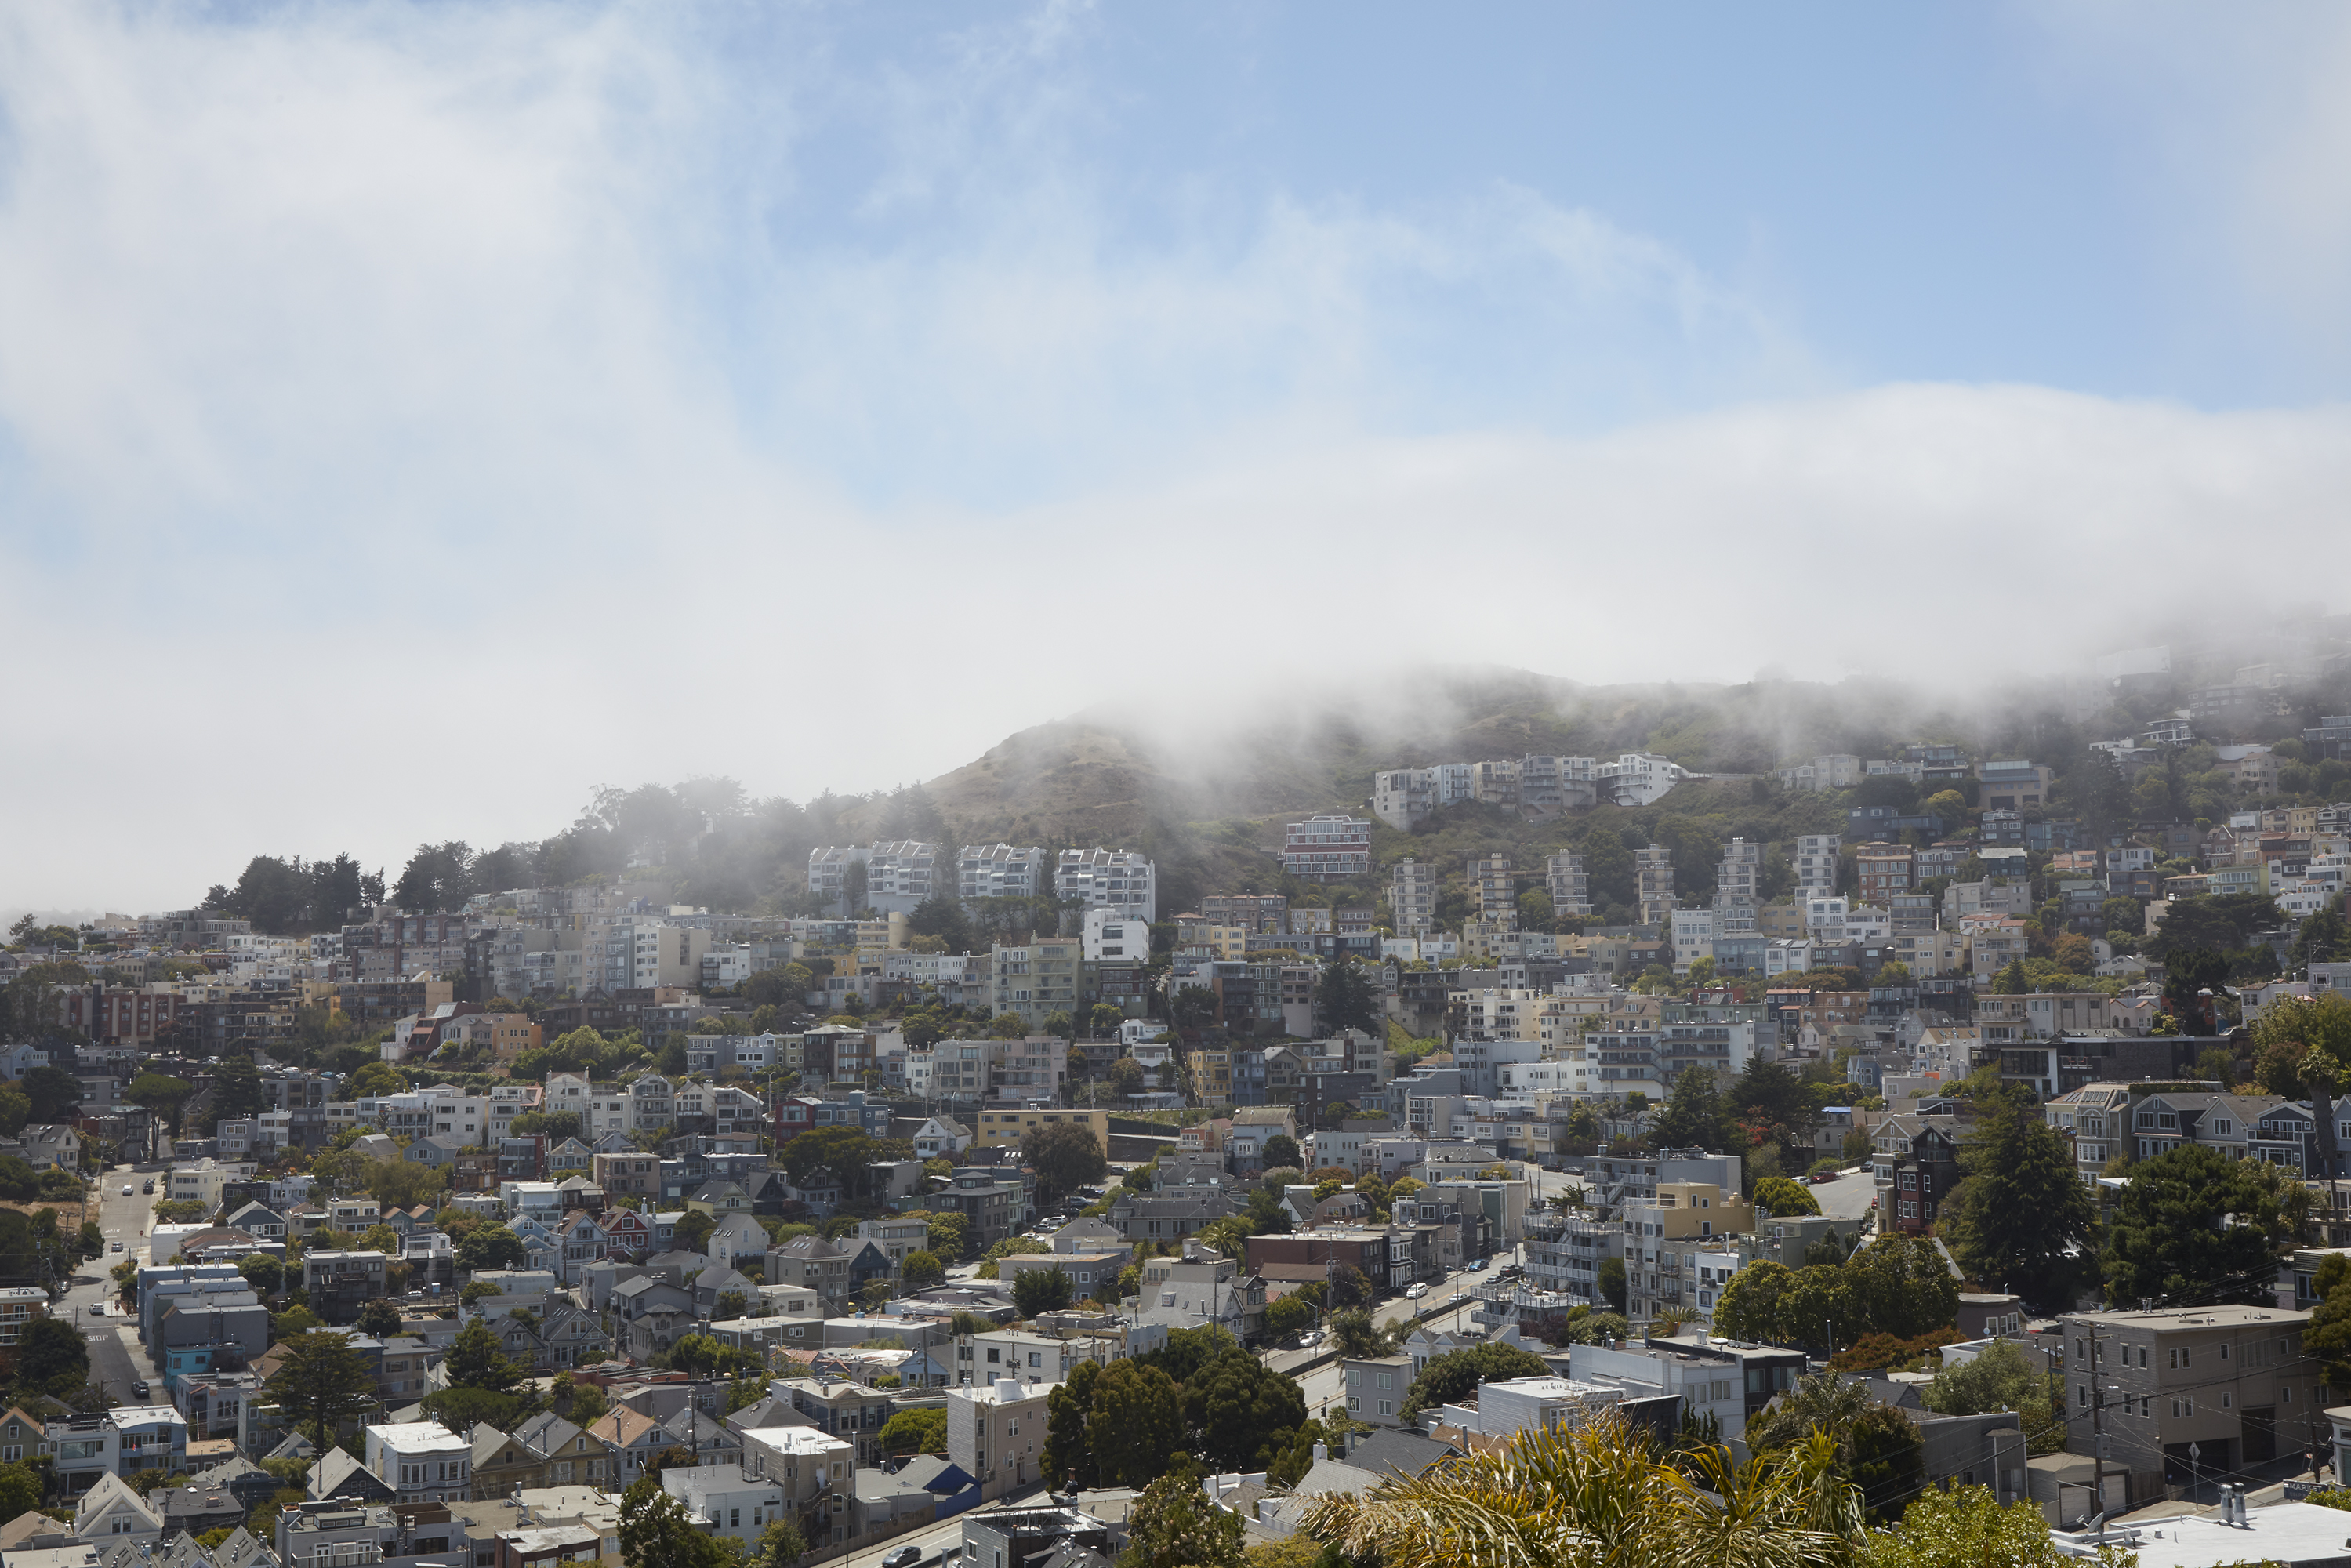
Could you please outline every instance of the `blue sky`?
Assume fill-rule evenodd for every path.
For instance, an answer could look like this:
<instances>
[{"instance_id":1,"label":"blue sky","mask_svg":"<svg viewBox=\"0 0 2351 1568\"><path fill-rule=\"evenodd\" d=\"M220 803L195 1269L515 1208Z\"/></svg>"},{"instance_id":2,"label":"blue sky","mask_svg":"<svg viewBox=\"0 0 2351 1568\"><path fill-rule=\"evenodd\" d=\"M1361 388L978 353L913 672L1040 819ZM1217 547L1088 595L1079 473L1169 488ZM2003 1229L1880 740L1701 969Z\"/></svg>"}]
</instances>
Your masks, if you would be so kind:
<instances>
[{"instance_id":1,"label":"blue sky","mask_svg":"<svg viewBox=\"0 0 2351 1568\"><path fill-rule=\"evenodd\" d=\"M2163 616L2212 612L2199 554L2289 559L2341 537L2351 256L2351 18L2323 5L1489 6L1466 17L1395 5L74 5L32 0L0 17L0 580L14 591L0 645L23 691L64 689L139 725L19 727L0 810L57 829L0 847L0 906L181 902L259 850L396 859L421 838L543 836L600 784L727 771L762 793L882 788L954 768L1012 729L1108 702L1213 713L1276 662L1324 660L1335 629L1377 632L1344 683L1435 661L1496 662L1593 681L1876 671L1953 679L1949 648L1878 611L1893 580L1919 606L1976 606L1966 677L2079 659ZM893 694L836 704L818 732L785 721L810 689ZM2097 604L2050 625L2020 573ZM156 757L183 779L181 818L146 805ZM493 765L462 737L523 737Z\"/></svg>"}]
</instances>

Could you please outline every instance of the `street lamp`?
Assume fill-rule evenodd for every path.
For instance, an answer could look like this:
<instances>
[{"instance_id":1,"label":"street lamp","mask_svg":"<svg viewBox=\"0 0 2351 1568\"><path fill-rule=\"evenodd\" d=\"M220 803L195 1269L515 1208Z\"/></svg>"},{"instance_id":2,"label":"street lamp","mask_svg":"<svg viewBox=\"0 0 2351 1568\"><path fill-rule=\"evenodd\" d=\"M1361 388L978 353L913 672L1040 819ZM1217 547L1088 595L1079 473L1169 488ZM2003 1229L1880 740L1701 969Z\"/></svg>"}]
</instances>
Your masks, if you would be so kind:
<instances>
[{"instance_id":1,"label":"street lamp","mask_svg":"<svg viewBox=\"0 0 2351 1568\"><path fill-rule=\"evenodd\" d=\"M2200 1485L2200 1473L2199 1464L2200 1458L2200 1446L2192 1440L2187 1449L2191 1461L2191 1488L2189 1500L2193 1507L2198 1501L2198 1491Z\"/></svg>"}]
</instances>

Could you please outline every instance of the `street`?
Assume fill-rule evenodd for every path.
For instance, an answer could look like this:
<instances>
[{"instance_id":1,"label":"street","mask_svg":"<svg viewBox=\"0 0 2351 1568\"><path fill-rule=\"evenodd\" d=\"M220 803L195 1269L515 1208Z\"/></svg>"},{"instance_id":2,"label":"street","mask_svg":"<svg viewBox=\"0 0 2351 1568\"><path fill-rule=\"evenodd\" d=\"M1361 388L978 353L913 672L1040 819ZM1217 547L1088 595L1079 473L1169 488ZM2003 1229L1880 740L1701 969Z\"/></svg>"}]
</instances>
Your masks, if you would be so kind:
<instances>
[{"instance_id":1,"label":"street","mask_svg":"<svg viewBox=\"0 0 2351 1568\"><path fill-rule=\"evenodd\" d=\"M1876 1195L1871 1166L1865 1165L1841 1175L1831 1182L1808 1188L1820 1205L1822 1215L1833 1218L1861 1218L1865 1217Z\"/></svg>"},{"instance_id":2,"label":"street","mask_svg":"<svg viewBox=\"0 0 2351 1568\"><path fill-rule=\"evenodd\" d=\"M141 1186L167 1167L157 1164L141 1169L120 1165L99 1174L99 1223L107 1241L107 1250L78 1266L67 1294L51 1308L56 1316L68 1317L83 1333L91 1357L90 1381L117 1404L137 1404L162 1400L160 1375L138 1340L134 1322L121 1312L110 1270L131 1257L146 1262L144 1239L152 1226L152 1207L158 1196L141 1193ZM153 1392L144 1400L133 1392L133 1382L144 1379ZM102 1304L107 1312L103 1319L89 1315L92 1304ZM120 1190L126 1183L133 1189L127 1198ZM126 1249L118 1253L111 1249L118 1240Z\"/></svg>"},{"instance_id":3,"label":"street","mask_svg":"<svg viewBox=\"0 0 2351 1568\"><path fill-rule=\"evenodd\" d=\"M1423 1309L1433 1308L1420 1322L1432 1333L1473 1327L1469 1318L1479 1284L1496 1278L1493 1271L1518 1258L1515 1250L1495 1254L1485 1271L1460 1270L1429 1283L1429 1293L1416 1301L1398 1297L1382 1302L1375 1312L1375 1322L1384 1327L1409 1324ZM1306 1349L1269 1351L1264 1357L1268 1368L1291 1375L1301 1387L1310 1416L1319 1417L1334 1406L1343 1409L1343 1373L1336 1362L1322 1360L1330 1352L1326 1342ZM1449 1296L1456 1291L1469 1295L1473 1300L1457 1305L1449 1302Z\"/></svg>"}]
</instances>

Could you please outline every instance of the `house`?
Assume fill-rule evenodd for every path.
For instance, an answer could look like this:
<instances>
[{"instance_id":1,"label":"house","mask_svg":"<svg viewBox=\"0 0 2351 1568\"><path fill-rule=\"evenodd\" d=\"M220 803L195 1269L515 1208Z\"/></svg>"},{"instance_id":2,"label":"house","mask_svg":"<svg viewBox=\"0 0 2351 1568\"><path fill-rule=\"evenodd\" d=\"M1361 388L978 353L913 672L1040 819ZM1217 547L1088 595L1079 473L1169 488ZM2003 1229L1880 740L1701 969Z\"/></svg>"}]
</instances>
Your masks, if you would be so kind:
<instances>
[{"instance_id":1,"label":"house","mask_svg":"<svg viewBox=\"0 0 2351 1568\"><path fill-rule=\"evenodd\" d=\"M1053 1385L1029 1385L1007 1379L947 1391L947 1457L954 1464L980 1481L982 1500L993 1500L1021 1490L1043 1479L1040 1457L1047 1433L1047 1402Z\"/></svg>"},{"instance_id":2,"label":"house","mask_svg":"<svg viewBox=\"0 0 2351 1568\"><path fill-rule=\"evenodd\" d=\"M612 1339L602 1327L598 1316L571 1302L559 1300L549 1307L538 1331L536 1370L545 1371L592 1365L610 1358L614 1349ZM551 1484L569 1484L559 1479Z\"/></svg>"},{"instance_id":3,"label":"house","mask_svg":"<svg viewBox=\"0 0 2351 1568\"><path fill-rule=\"evenodd\" d=\"M764 1260L772 1241L766 1229L747 1211L730 1211L719 1217L705 1244L705 1254L723 1269L732 1269L749 1260Z\"/></svg>"},{"instance_id":4,"label":"house","mask_svg":"<svg viewBox=\"0 0 2351 1568\"><path fill-rule=\"evenodd\" d=\"M603 1260L608 1255L608 1235L591 1216L583 1211L570 1214L556 1224L550 1258L559 1281L566 1287L580 1283L588 1265Z\"/></svg>"},{"instance_id":5,"label":"house","mask_svg":"<svg viewBox=\"0 0 2351 1568\"><path fill-rule=\"evenodd\" d=\"M163 1517L116 1474L102 1475L76 1502L72 1535L77 1542L107 1543L118 1541L149 1544L161 1540L164 1526Z\"/></svg>"},{"instance_id":6,"label":"house","mask_svg":"<svg viewBox=\"0 0 2351 1568\"><path fill-rule=\"evenodd\" d=\"M826 1300L829 1312L844 1310L850 1298L849 1255L842 1248L818 1236L799 1236L769 1250L765 1257L763 1280L768 1285L793 1284L815 1291Z\"/></svg>"},{"instance_id":7,"label":"house","mask_svg":"<svg viewBox=\"0 0 2351 1568\"><path fill-rule=\"evenodd\" d=\"M605 1234L606 1257L641 1261L652 1249L653 1235L651 1225L643 1215L631 1208L610 1207L595 1218L597 1225Z\"/></svg>"},{"instance_id":8,"label":"house","mask_svg":"<svg viewBox=\"0 0 2351 1568\"><path fill-rule=\"evenodd\" d=\"M668 1446L666 1434L659 1419L627 1406L617 1406L590 1427L588 1435L605 1448L611 1490L622 1490L643 1476L649 1462Z\"/></svg>"},{"instance_id":9,"label":"house","mask_svg":"<svg viewBox=\"0 0 2351 1568\"><path fill-rule=\"evenodd\" d=\"M2165 1495L2166 1484L2189 1479L2189 1444L2199 1447L2196 1463L2211 1473L2225 1473L2267 1463L2304 1445L2325 1409L2320 1366L2301 1346L2310 1312L2225 1304L2221 1306L2064 1315L2061 1318L2068 1416L2102 1414L2102 1420L2069 1420L2069 1452L2095 1455L2103 1431L2109 1471L2127 1472L2127 1504Z\"/></svg>"},{"instance_id":10,"label":"house","mask_svg":"<svg viewBox=\"0 0 2351 1568\"><path fill-rule=\"evenodd\" d=\"M285 1218L263 1203L253 1201L245 1204L227 1216L223 1223L228 1228L244 1231L257 1240L284 1241L287 1236L287 1223Z\"/></svg>"},{"instance_id":11,"label":"house","mask_svg":"<svg viewBox=\"0 0 2351 1568\"><path fill-rule=\"evenodd\" d=\"M781 1487L787 1505L805 1514L831 1494L848 1490L856 1467L854 1445L808 1425L771 1425L743 1430L741 1469L748 1475Z\"/></svg>"},{"instance_id":12,"label":"house","mask_svg":"<svg viewBox=\"0 0 2351 1568\"><path fill-rule=\"evenodd\" d=\"M768 1524L786 1518L786 1497L780 1483L747 1476L738 1462L705 1466L669 1468L661 1475L664 1490L685 1505L689 1524L705 1534L755 1543Z\"/></svg>"}]
</instances>

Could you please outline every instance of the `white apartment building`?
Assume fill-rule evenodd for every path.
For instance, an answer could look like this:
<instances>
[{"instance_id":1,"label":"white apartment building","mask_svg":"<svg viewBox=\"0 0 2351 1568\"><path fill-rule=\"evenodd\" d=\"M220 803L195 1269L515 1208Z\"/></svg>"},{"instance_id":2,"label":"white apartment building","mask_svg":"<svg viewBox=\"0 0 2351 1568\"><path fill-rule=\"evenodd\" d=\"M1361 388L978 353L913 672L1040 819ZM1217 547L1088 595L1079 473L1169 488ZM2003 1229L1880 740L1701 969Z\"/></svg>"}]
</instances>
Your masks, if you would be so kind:
<instances>
[{"instance_id":1,"label":"white apartment building","mask_svg":"<svg viewBox=\"0 0 2351 1568\"><path fill-rule=\"evenodd\" d=\"M1043 892L1044 852L1040 847L1018 847L1000 842L993 844L962 846L957 858L957 896L965 900L998 897L1031 898Z\"/></svg>"},{"instance_id":2,"label":"white apartment building","mask_svg":"<svg viewBox=\"0 0 2351 1568\"><path fill-rule=\"evenodd\" d=\"M1393 869L1391 886L1391 901L1394 928L1400 937L1417 937L1434 929L1436 903L1438 894L1438 877L1435 868L1408 858Z\"/></svg>"},{"instance_id":3,"label":"white apartment building","mask_svg":"<svg viewBox=\"0 0 2351 1568\"><path fill-rule=\"evenodd\" d=\"M1086 962L1139 963L1148 961L1152 951L1150 923L1144 919L1105 906L1087 910L1081 938Z\"/></svg>"},{"instance_id":4,"label":"white apartment building","mask_svg":"<svg viewBox=\"0 0 2351 1568\"><path fill-rule=\"evenodd\" d=\"M1844 897L1833 894L1805 896L1802 904L1807 933L1816 944L1837 945L1849 940L1848 926L1851 915L1850 901Z\"/></svg>"},{"instance_id":5,"label":"white apartment building","mask_svg":"<svg viewBox=\"0 0 2351 1568\"><path fill-rule=\"evenodd\" d=\"M402 1503L466 1501L473 1498L470 1467L472 1445L468 1438L433 1421L369 1425L365 1427L365 1463L370 1472L395 1491L395 1500Z\"/></svg>"},{"instance_id":6,"label":"white apartment building","mask_svg":"<svg viewBox=\"0 0 2351 1568\"><path fill-rule=\"evenodd\" d=\"M1590 898L1588 876L1583 855L1575 852L1563 852L1550 856L1546 867L1546 885L1553 903L1554 913L1559 915L1589 916L1593 913Z\"/></svg>"},{"instance_id":7,"label":"white apartment building","mask_svg":"<svg viewBox=\"0 0 2351 1568\"><path fill-rule=\"evenodd\" d=\"M1621 807L1648 805L1660 799L1680 782L1708 777L1693 773L1664 757L1647 753L1633 752L1621 754L1615 761L1598 766L1595 781L1599 797Z\"/></svg>"},{"instance_id":8,"label":"white apartment building","mask_svg":"<svg viewBox=\"0 0 2351 1568\"><path fill-rule=\"evenodd\" d=\"M908 915L939 888L936 874L940 846L918 841L880 841L870 845L825 846L810 852L808 876L810 892L837 904L849 891L851 866L863 866L866 890L858 908L845 912L854 917L869 907L883 915Z\"/></svg>"},{"instance_id":9,"label":"white apartment building","mask_svg":"<svg viewBox=\"0 0 2351 1568\"><path fill-rule=\"evenodd\" d=\"M1842 840L1840 835L1807 835L1797 838L1794 862L1797 897L1806 899L1815 894L1831 894L1835 891Z\"/></svg>"},{"instance_id":10,"label":"white apartment building","mask_svg":"<svg viewBox=\"0 0 2351 1568\"><path fill-rule=\"evenodd\" d=\"M1287 824L1282 858L1285 870L1302 880L1320 882L1345 881L1368 875L1371 868L1371 823L1367 821L1332 813Z\"/></svg>"},{"instance_id":11,"label":"white apartment building","mask_svg":"<svg viewBox=\"0 0 2351 1568\"><path fill-rule=\"evenodd\" d=\"M1516 928L1518 914L1511 862L1506 855L1497 854L1470 859L1467 873L1470 897L1479 921L1510 930Z\"/></svg>"},{"instance_id":12,"label":"white apartment building","mask_svg":"<svg viewBox=\"0 0 2351 1568\"><path fill-rule=\"evenodd\" d=\"M1151 861L1136 852L1097 849L1061 851L1055 870L1054 891L1060 898L1080 900L1089 907L1107 907L1151 924L1155 918L1155 870Z\"/></svg>"},{"instance_id":13,"label":"white apartment building","mask_svg":"<svg viewBox=\"0 0 2351 1568\"><path fill-rule=\"evenodd\" d=\"M981 1482L983 1501L1022 1489L1041 1478L1040 1458L1046 1437L1048 1397L1055 1384L1025 1385L1007 1377L991 1383L946 1390L948 1458Z\"/></svg>"},{"instance_id":14,"label":"white apartment building","mask_svg":"<svg viewBox=\"0 0 2351 1568\"><path fill-rule=\"evenodd\" d=\"M1685 974L1699 958L1712 958L1718 930L1718 910L1677 908L1671 912L1671 938L1673 946L1673 967L1677 974Z\"/></svg>"},{"instance_id":15,"label":"white apartment building","mask_svg":"<svg viewBox=\"0 0 2351 1568\"><path fill-rule=\"evenodd\" d=\"M1747 919L1751 925L1754 909L1761 904L1760 889L1762 858L1762 845L1736 837L1724 850L1719 868L1714 903L1716 910L1729 913L1745 911Z\"/></svg>"}]
</instances>

